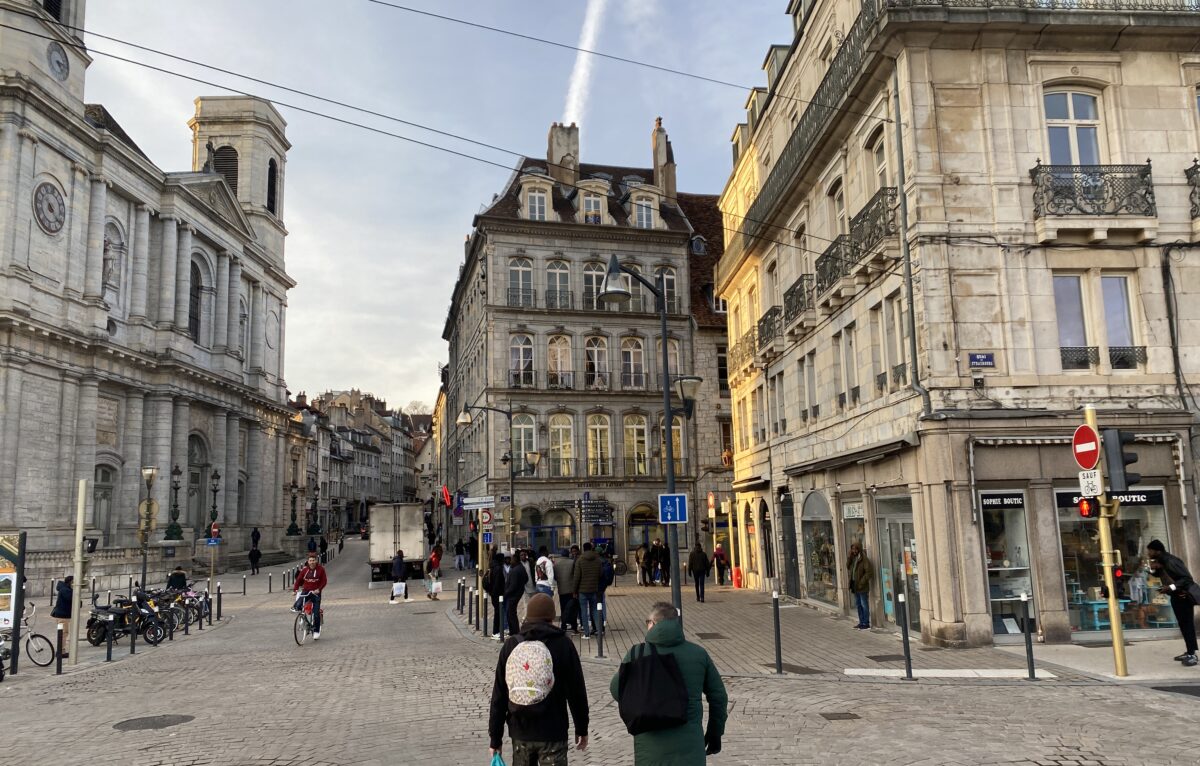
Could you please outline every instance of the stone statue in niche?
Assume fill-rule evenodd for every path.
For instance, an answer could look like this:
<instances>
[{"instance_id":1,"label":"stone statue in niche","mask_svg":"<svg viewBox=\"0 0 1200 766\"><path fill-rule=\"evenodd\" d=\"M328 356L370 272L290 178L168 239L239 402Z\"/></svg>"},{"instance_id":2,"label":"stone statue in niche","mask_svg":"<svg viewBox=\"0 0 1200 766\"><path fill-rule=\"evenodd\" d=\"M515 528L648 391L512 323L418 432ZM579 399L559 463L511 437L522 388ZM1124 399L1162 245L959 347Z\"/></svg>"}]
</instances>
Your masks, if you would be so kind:
<instances>
[{"instance_id":1,"label":"stone statue in niche","mask_svg":"<svg viewBox=\"0 0 1200 766\"><path fill-rule=\"evenodd\" d=\"M103 278L103 286L116 288L117 258L116 245L106 237L104 244L103 251L103 264L102 268Z\"/></svg>"},{"instance_id":2,"label":"stone statue in niche","mask_svg":"<svg viewBox=\"0 0 1200 766\"><path fill-rule=\"evenodd\" d=\"M206 144L206 160L202 168L202 172L207 173L213 173L215 153L215 147L211 139Z\"/></svg>"}]
</instances>

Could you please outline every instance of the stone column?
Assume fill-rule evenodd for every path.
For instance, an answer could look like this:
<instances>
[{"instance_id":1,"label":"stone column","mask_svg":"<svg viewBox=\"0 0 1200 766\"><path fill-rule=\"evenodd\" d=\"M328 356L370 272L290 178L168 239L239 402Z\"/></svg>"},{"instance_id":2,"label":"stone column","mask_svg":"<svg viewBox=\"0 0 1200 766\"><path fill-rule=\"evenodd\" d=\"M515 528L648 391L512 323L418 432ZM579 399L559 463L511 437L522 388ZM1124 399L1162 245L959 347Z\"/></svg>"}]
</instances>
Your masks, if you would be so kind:
<instances>
[{"instance_id":1,"label":"stone column","mask_svg":"<svg viewBox=\"0 0 1200 766\"><path fill-rule=\"evenodd\" d=\"M252 421L249 425L246 461L248 478L247 482L246 523L262 525L266 522L267 518L263 511L264 436L261 423Z\"/></svg>"},{"instance_id":2,"label":"stone column","mask_svg":"<svg viewBox=\"0 0 1200 766\"><path fill-rule=\"evenodd\" d=\"M95 528L93 495L91 490L95 472L97 440L96 435L99 378L87 376L81 379L79 385L78 410L74 467L74 484L80 479L87 479L89 487L86 500L85 527Z\"/></svg>"},{"instance_id":3,"label":"stone column","mask_svg":"<svg viewBox=\"0 0 1200 766\"><path fill-rule=\"evenodd\" d=\"M1066 599L1064 563L1061 546L1058 513L1053 484L1049 479L1030 479L1025 509L1028 536L1030 573L1038 573L1032 584L1036 591L1034 606L1039 621L1037 625L1041 628L1047 642L1066 643L1072 640L1069 605Z\"/></svg>"},{"instance_id":4,"label":"stone column","mask_svg":"<svg viewBox=\"0 0 1200 766\"><path fill-rule=\"evenodd\" d=\"M218 255L216 282L216 297L213 311L214 321L213 348L218 352L225 349L228 336L228 326L229 276L230 252L222 250Z\"/></svg>"},{"instance_id":5,"label":"stone column","mask_svg":"<svg viewBox=\"0 0 1200 766\"><path fill-rule=\"evenodd\" d=\"M10 263L22 269L28 268L29 234L31 227L38 225L32 221L33 213L32 204L34 165L36 150L39 139L32 131L23 128L18 130L19 140L19 156L14 187L17 191L14 224L10 231L10 243L7 252L0 255L0 264L6 265Z\"/></svg>"},{"instance_id":6,"label":"stone column","mask_svg":"<svg viewBox=\"0 0 1200 766\"><path fill-rule=\"evenodd\" d=\"M252 288L251 329L250 366L251 373L261 373L263 368L265 327L265 292L261 283L253 283Z\"/></svg>"},{"instance_id":7,"label":"stone column","mask_svg":"<svg viewBox=\"0 0 1200 766\"><path fill-rule=\"evenodd\" d=\"M135 214L130 311L130 321L135 322L144 320L147 314L147 300L149 253L149 209L144 205L138 205Z\"/></svg>"},{"instance_id":8,"label":"stone column","mask_svg":"<svg viewBox=\"0 0 1200 766\"><path fill-rule=\"evenodd\" d=\"M227 302L227 338L226 346L229 351L235 351L239 349L240 339L240 304L242 271L240 259L236 256L231 255L229 269Z\"/></svg>"},{"instance_id":9,"label":"stone column","mask_svg":"<svg viewBox=\"0 0 1200 766\"><path fill-rule=\"evenodd\" d=\"M184 397L177 397L172 402L171 448L171 464L179 466L182 472L180 479L182 487L179 494L180 514L179 524L186 528L184 534L185 540L192 540L195 535L190 533L189 529L194 526L196 520L191 517L188 490L189 474L188 441L190 429L190 401Z\"/></svg>"},{"instance_id":10,"label":"stone column","mask_svg":"<svg viewBox=\"0 0 1200 766\"><path fill-rule=\"evenodd\" d=\"M17 173L19 169L17 155L19 148L16 124L6 123L0 125L0 166L3 170L0 174L0 232L6 237L3 243L5 252L11 255L9 235L15 231L14 217L18 204L13 198L18 186ZM1 266L7 262L0 262Z\"/></svg>"},{"instance_id":11,"label":"stone column","mask_svg":"<svg viewBox=\"0 0 1200 766\"><path fill-rule=\"evenodd\" d=\"M188 329L190 298L191 266L191 253L194 229L189 225L184 224L180 230L177 243L175 281L175 301L174 322L176 331L186 333Z\"/></svg>"},{"instance_id":12,"label":"stone column","mask_svg":"<svg viewBox=\"0 0 1200 766\"><path fill-rule=\"evenodd\" d=\"M153 393L148 396L146 404L146 416L142 424L148 433L146 444L146 464L155 466L159 469L152 496L159 503L160 509L158 521L160 527L159 532L163 534L170 521L171 482L173 437L173 406L172 395L165 393ZM181 490L182 500L187 499Z\"/></svg>"},{"instance_id":13,"label":"stone column","mask_svg":"<svg viewBox=\"0 0 1200 766\"><path fill-rule=\"evenodd\" d=\"M283 429L276 429L274 437L274 479L271 494L273 512L271 522L276 528L278 534L283 534L290 523L291 493L282 491L285 483L285 467L289 461L286 451L286 424ZM303 532L305 526L303 508L301 504L302 498L297 497L297 522Z\"/></svg>"},{"instance_id":14,"label":"stone column","mask_svg":"<svg viewBox=\"0 0 1200 766\"><path fill-rule=\"evenodd\" d=\"M22 410L21 403L24 373L24 368L27 363L24 359L9 354L4 356L4 394L2 419L3 429L0 433L0 523L9 528L17 526L15 502L16 498L18 451L21 440Z\"/></svg>"},{"instance_id":15,"label":"stone column","mask_svg":"<svg viewBox=\"0 0 1200 766\"><path fill-rule=\"evenodd\" d=\"M116 523L114 530L118 536L118 544L125 539L124 531L136 528L138 518L135 512L144 494L144 483L140 471L144 464L142 452L145 397L141 389L132 389L126 393L122 440L123 463L120 498L114 498ZM169 471L165 477L161 471L155 482L169 480ZM157 522L163 523L161 516Z\"/></svg>"},{"instance_id":16,"label":"stone column","mask_svg":"<svg viewBox=\"0 0 1200 766\"><path fill-rule=\"evenodd\" d=\"M89 182L90 174L86 166L80 163L72 163L72 185L68 191L69 197L68 203L70 210L67 221L68 252L66 284L65 293L71 297L77 299L83 296L86 264L87 226L87 201L90 196Z\"/></svg>"},{"instance_id":17,"label":"stone column","mask_svg":"<svg viewBox=\"0 0 1200 766\"><path fill-rule=\"evenodd\" d=\"M79 411L79 388L80 376L72 372L64 372L62 376L59 407L58 466L70 466L74 464L75 456L76 422ZM55 494L58 507L64 515L74 508L73 503L76 479L69 470L61 470L58 477L58 486Z\"/></svg>"},{"instance_id":18,"label":"stone column","mask_svg":"<svg viewBox=\"0 0 1200 766\"><path fill-rule=\"evenodd\" d=\"M216 408L211 416L210 445L210 453L209 460L212 466L210 473L210 487L207 494L205 507L208 512L203 516L206 523L211 520L211 513L215 504L219 522L223 527L226 523L234 521L223 513L224 499L228 491L229 476L226 465L226 440L225 417L226 411L222 408ZM211 491L211 477L212 471L219 471L221 475L217 497L213 499Z\"/></svg>"},{"instance_id":19,"label":"stone column","mask_svg":"<svg viewBox=\"0 0 1200 766\"><path fill-rule=\"evenodd\" d=\"M226 519L233 521L241 525L246 525L247 520L239 516L237 507L238 493L238 484L240 473L239 457L240 445L240 415L234 409L226 413L224 427L226 431L225 445L226 451L224 458L225 464L224 473L228 479L225 485L228 490L225 495L224 511ZM215 423L214 428L219 427Z\"/></svg>"},{"instance_id":20,"label":"stone column","mask_svg":"<svg viewBox=\"0 0 1200 766\"><path fill-rule=\"evenodd\" d=\"M178 220L173 217L163 217L162 222L162 242L159 260L158 309L158 326L162 329L168 329L173 325L175 314L175 288L178 242Z\"/></svg>"},{"instance_id":21,"label":"stone column","mask_svg":"<svg viewBox=\"0 0 1200 766\"><path fill-rule=\"evenodd\" d=\"M102 297L104 234L107 203L107 183L102 177L93 176L91 182L84 281L84 298L98 300Z\"/></svg>"}]
</instances>

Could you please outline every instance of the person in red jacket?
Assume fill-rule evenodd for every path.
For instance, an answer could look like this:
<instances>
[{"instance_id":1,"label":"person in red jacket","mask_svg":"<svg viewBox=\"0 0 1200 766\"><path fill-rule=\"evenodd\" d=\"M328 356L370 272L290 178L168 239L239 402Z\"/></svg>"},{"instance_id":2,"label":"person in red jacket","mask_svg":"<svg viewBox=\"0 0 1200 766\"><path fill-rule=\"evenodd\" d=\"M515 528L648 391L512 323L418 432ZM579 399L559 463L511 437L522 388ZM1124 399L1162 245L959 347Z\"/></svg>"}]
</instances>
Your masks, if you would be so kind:
<instances>
[{"instance_id":1,"label":"person in red jacket","mask_svg":"<svg viewBox=\"0 0 1200 766\"><path fill-rule=\"evenodd\" d=\"M294 593L301 591L311 594L310 600L312 604L313 634L314 640L319 640L321 627L321 593L328 582L325 569L319 562L317 552L309 552L306 563L297 574L293 588ZM303 601L299 598L291 610L296 611L303 608Z\"/></svg>"}]
</instances>

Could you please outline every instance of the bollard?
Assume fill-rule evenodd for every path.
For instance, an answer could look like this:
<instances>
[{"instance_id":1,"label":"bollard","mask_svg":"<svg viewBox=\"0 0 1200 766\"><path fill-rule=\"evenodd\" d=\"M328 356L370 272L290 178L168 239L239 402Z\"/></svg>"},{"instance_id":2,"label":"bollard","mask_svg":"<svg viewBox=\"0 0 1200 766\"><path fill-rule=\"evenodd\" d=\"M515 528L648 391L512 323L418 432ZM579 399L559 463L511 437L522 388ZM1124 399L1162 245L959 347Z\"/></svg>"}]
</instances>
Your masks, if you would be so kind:
<instances>
[{"instance_id":1,"label":"bollard","mask_svg":"<svg viewBox=\"0 0 1200 766\"><path fill-rule=\"evenodd\" d=\"M597 615L598 628L596 631L598 653L597 658L604 658L604 628L605 624L604 611L604 606L602 602L597 604Z\"/></svg>"},{"instance_id":2,"label":"bollard","mask_svg":"<svg viewBox=\"0 0 1200 766\"><path fill-rule=\"evenodd\" d=\"M1028 681L1037 681L1033 654L1032 637L1030 614L1030 597L1028 593L1022 592L1020 597L1022 606L1022 612L1028 673Z\"/></svg>"},{"instance_id":3,"label":"bollard","mask_svg":"<svg viewBox=\"0 0 1200 766\"><path fill-rule=\"evenodd\" d=\"M507 613L504 604L504 595L499 595L497 610L500 612L500 630L499 634L500 640L504 640L507 627Z\"/></svg>"},{"instance_id":4,"label":"bollard","mask_svg":"<svg viewBox=\"0 0 1200 766\"><path fill-rule=\"evenodd\" d=\"M466 593L467 609L467 621L468 627L474 627L476 624L473 593L473 588L468 588Z\"/></svg>"},{"instance_id":5,"label":"bollard","mask_svg":"<svg viewBox=\"0 0 1200 766\"><path fill-rule=\"evenodd\" d=\"M268 573L268 592L269 594L273 592L273 573Z\"/></svg>"},{"instance_id":6,"label":"bollard","mask_svg":"<svg viewBox=\"0 0 1200 766\"><path fill-rule=\"evenodd\" d=\"M167 625L168 641L173 641L174 630L177 620L175 619L168 618Z\"/></svg>"},{"instance_id":7,"label":"bollard","mask_svg":"<svg viewBox=\"0 0 1200 766\"><path fill-rule=\"evenodd\" d=\"M459 578L457 583L456 592L456 609L460 615L463 613L463 582L462 578Z\"/></svg>"},{"instance_id":8,"label":"bollard","mask_svg":"<svg viewBox=\"0 0 1200 766\"><path fill-rule=\"evenodd\" d=\"M113 620L113 616L109 615L107 618L106 641L106 657L105 662L111 662L112 659L114 631Z\"/></svg>"},{"instance_id":9,"label":"bollard","mask_svg":"<svg viewBox=\"0 0 1200 766\"><path fill-rule=\"evenodd\" d=\"M205 598L206 605L205 606L205 610L208 616L208 622L210 628L213 624L213 607L211 594L206 591Z\"/></svg>"},{"instance_id":10,"label":"bollard","mask_svg":"<svg viewBox=\"0 0 1200 766\"><path fill-rule=\"evenodd\" d=\"M781 634L779 593L777 589L772 591L773 608L774 630L775 654L775 666L776 674L783 674L782 661Z\"/></svg>"},{"instance_id":11,"label":"bollard","mask_svg":"<svg viewBox=\"0 0 1200 766\"><path fill-rule=\"evenodd\" d=\"M112 602L112 593L111 589L107 591L107 602L106 606L111 606Z\"/></svg>"},{"instance_id":12,"label":"bollard","mask_svg":"<svg viewBox=\"0 0 1200 766\"><path fill-rule=\"evenodd\" d=\"M219 622L222 618L222 589L221 584L218 580L217 586L216 609L216 617Z\"/></svg>"},{"instance_id":13,"label":"bollard","mask_svg":"<svg viewBox=\"0 0 1200 766\"><path fill-rule=\"evenodd\" d=\"M57 623L56 646L56 675L61 675L62 673L63 636L63 623Z\"/></svg>"},{"instance_id":14,"label":"bollard","mask_svg":"<svg viewBox=\"0 0 1200 766\"><path fill-rule=\"evenodd\" d=\"M96 578L93 576L90 581L90 588L89 592L94 593L96 585Z\"/></svg>"},{"instance_id":15,"label":"bollard","mask_svg":"<svg viewBox=\"0 0 1200 766\"><path fill-rule=\"evenodd\" d=\"M133 582L133 578L131 574L128 579L127 596L131 598L132 596Z\"/></svg>"},{"instance_id":16,"label":"bollard","mask_svg":"<svg viewBox=\"0 0 1200 766\"><path fill-rule=\"evenodd\" d=\"M897 601L897 610L902 632L902 638L905 666L905 680L913 680L907 608L905 594L901 593L896 595Z\"/></svg>"},{"instance_id":17,"label":"bollard","mask_svg":"<svg viewBox=\"0 0 1200 766\"><path fill-rule=\"evenodd\" d=\"M132 655L136 653L135 647L137 634L137 625L131 622L129 631L131 640L130 647L130 654ZM133 619L131 615L129 619Z\"/></svg>"},{"instance_id":18,"label":"bollard","mask_svg":"<svg viewBox=\"0 0 1200 766\"><path fill-rule=\"evenodd\" d=\"M199 613L199 619L197 620L198 628L202 632L204 628L204 616L206 608L207 595L206 593L201 598L198 605Z\"/></svg>"},{"instance_id":19,"label":"bollard","mask_svg":"<svg viewBox=\"0 0 1200 766\"><path fill-rule=\"evenodd\" d=\"M242 575L243 582L242 595L245 596L246 594L246 575Z\"/></svg>"},{"instance_id":20,"label":"bollard","mask_svg":"<svg viewBox=\"0 0 1200 766\"><path fill-rule=\"evenodd\" d=\"M190 614L190 610L185 610L184 625L184 636L190 635L189 629L190 623L188 615Z\"/></svg>"},{"instance_id":21,"label":"bollard","mask_svg":"<svg viewBox=\"0 0 1200 766\"><path fill-rule=\"evenodd\" d=\"M56 588L57 580L54 578L50 578L50 585L48 593L48 606L52 607Z\"/></svg>"},{"instance_id":22,"label":"bollard","mask_svg":"<svg viewBox=\"0 0 1200 766\"><path fill-rule=\"evenodd\" d=\"M491 623L489 620L489 612L490 596L485 593L482 600L482 609L476 611L475 630L491 636ZM480 619L482 616L482 626L481 628Z\"/></svg>"}]
</instances>

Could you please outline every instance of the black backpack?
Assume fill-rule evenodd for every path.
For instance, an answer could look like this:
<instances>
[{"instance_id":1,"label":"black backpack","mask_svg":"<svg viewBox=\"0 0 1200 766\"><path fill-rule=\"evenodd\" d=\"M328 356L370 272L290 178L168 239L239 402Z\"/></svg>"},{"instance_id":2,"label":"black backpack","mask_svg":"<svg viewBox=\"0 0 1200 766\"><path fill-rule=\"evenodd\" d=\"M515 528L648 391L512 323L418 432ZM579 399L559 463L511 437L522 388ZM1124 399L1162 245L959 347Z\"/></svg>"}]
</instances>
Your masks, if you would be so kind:
<instances>
[{"instance_id":1,"label":"black backpack","mask_svg":"<svg viewBox=\"0 0 1200 766\"><path fill-rule=\"evenodd\" d=\"M621 717L631 735L674 728L687 723L688 691L675 657L670 654L660 654L654 644L644 643L632 648L630 661L620 666L618 677L618 706Z\"/></svg>"}]
</instances>

